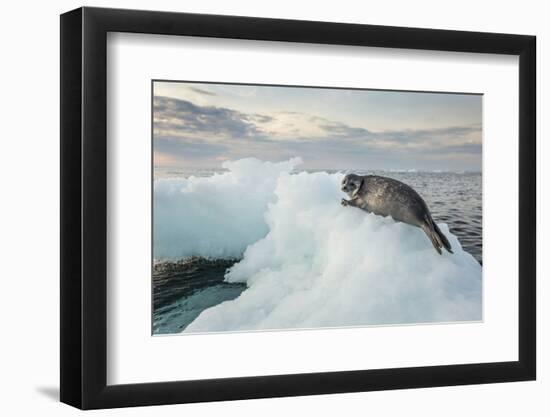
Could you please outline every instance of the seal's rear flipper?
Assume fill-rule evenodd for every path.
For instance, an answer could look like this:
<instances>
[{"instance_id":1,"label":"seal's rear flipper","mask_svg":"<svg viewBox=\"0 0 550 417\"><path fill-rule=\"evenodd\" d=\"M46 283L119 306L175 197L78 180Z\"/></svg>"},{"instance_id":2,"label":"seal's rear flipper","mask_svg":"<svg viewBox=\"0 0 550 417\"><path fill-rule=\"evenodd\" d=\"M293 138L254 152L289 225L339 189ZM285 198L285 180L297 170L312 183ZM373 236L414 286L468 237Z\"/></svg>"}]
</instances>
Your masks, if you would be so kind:
<instances>
[{"instance_id":1,"label":"seal's rear flipper","mask_svg":"<svg viewBox=\"0 0 550 417\"><path fill-rule=\"evenodd\" d=\"M433 228L428 225L428 224L424 223L420 226L432 243L437 252L441 255L442 254L441 247L442 246L440 242L437 238L437 236Z\"/></svg>"},{"instance_id":2,"label":"seal's rear flipper","mask_svg":"<svg viewBox=\"0 0 550 417\"><path fill-rule=\"evenodd\" d=\"M432 220L432 225L433 223L434 230L437 235L437 237L441 244L449 253L453 253L450 243L446 237L443 233L439 228L437 224Z\"/></svg>"}]
</instances>

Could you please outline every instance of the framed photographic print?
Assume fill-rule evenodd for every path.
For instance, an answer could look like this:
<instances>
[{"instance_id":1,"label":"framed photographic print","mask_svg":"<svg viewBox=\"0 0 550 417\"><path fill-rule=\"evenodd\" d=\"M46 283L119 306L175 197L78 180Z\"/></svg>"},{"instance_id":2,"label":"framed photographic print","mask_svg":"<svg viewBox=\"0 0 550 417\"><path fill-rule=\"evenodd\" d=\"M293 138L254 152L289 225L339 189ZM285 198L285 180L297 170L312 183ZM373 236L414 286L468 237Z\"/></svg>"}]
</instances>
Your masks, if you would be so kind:
<instances>
[{"instance_id":1,"label":"framed photographic print","mask_svg":"<svg viewBox=\"0 0 550 417\"><path fill-rule=\"evenodd\" d=\"M61 15L61 401L85 409L531 380L536 376L535 173L535 37L529 36L226 16L89 8L82 8Z\"/></svg>"}]
</instances>

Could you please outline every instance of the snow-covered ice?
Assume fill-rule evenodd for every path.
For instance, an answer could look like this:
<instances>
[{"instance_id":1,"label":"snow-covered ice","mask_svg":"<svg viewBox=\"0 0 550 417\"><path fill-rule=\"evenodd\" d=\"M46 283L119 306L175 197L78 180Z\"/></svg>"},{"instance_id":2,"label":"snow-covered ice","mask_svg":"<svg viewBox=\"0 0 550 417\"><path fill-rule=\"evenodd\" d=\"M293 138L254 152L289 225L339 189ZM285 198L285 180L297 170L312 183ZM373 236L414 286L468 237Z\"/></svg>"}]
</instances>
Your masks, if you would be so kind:
<instances>
[{"instance_id":1,"label":"snow-covered ice","mask_svg":"<svg viewBox=\"0 0 550 417\"><path fill-rule=\"evenodd\" d=\"M281 163L264 162L254 159L224 163L229 172L205 178L169 179L155 181L154 246L155 258L178 258L194 255L209 257L243 257L226 273L227 282L245 282L248 287L239 297L205 310L186 328L185 332L227 331L442 322L482 320L482 268L473 256L463 250L458 240L442 222L438 224L451 242L454 254L438 255L421 229L368 213L352 207L341 207L340 200L345 196L339 188L343 173L290 173L301 161L296 159Z\"/></svg>"}]
</instances>

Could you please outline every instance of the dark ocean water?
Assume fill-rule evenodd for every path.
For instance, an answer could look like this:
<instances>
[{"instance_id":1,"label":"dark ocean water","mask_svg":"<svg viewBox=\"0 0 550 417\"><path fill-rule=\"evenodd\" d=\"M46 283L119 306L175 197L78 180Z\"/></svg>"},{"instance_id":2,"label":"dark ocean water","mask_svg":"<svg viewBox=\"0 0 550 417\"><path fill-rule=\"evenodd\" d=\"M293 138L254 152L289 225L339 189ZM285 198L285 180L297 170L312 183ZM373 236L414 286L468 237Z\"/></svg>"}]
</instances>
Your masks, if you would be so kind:
<instances>
[{"instance_id":1,"label":"dark ocean water","mask_svg":"<svg viewBox=\"0 0 550 417\"><path fill-rule=\"evenodd\" d=\"M422 196L428 205L434 219L438 223L446 223L453 234L457 236L464 249L475 257L482 264L482 173L458 173L444 172L440 173L428 172L394 172L377 172L376 174L394 178L411 186Z\"/></svg>"},{"instance_id":2,"label":"dark ocean water","mask_svg":"<svg viewBox=\"0 0 550 417\"><path fill-rule=\"evenodd\" d=\"M195 257L175 262L166 262L155 265L153 272L153 334L179 333L203 311L224 301L236 298L246 288L246 284L230 284L223 281L225 271L239 260L210 260ZM482 173L424 172L396 172L354 171L361 174L375 174L395 178L413 187L425 199L435 221L439 223L447 223L452 233L457 236L464 249L482 263ZM212 171L205 171L204 175L211 175ZM174 176L183 175L179 173L169 173Z\"/></svg>"},{"instance_id":3,"label":"dark ocean water","mask_svg":"<svg viewBox=\"0 0 550 417\"><path fill-rule=\"evenodd\" d=\"M238 260L210 260L194 257L176 262L166 262L155 265L153 269L153 333L157 334L164 333L179 333L204 310L226 300L234 299L246 288L246 284L231 284L223 282L225 270Z\"/></svg>"}]
</instances>

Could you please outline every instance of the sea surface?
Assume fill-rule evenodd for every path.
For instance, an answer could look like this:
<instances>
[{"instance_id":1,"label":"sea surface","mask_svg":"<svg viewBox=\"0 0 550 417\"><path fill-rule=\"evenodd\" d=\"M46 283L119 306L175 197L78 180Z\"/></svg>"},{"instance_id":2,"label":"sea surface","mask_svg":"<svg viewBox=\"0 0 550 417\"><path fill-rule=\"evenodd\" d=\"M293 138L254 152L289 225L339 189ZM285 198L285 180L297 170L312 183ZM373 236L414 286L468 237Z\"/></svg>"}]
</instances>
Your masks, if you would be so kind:
<instances>
[{"instance_id":1,"label":"sea surface","mask_svg":"<svg viewBox=\"0 0 550 417\"><path fill-rule=\"evenodd\" d=\"M173 262L164 262L156 263L153 268L153 334L180 333L204 310L225 301L234 299L247 288L245 284L232 284L224 282L225 271L239 260L210 260L197 257L193 257ZM482 265L482 174L477 172L356 171L359 174L377 174L397 179L411 186L424 198L436 222L447 223L452 233L457 236L465 251L472 255ZM173 171L155 172L155 177L209 176L213 174L213 170Z\"/></svg>"}]
</instances>

